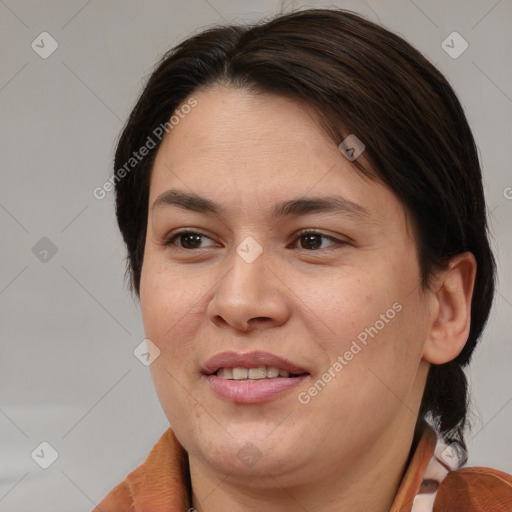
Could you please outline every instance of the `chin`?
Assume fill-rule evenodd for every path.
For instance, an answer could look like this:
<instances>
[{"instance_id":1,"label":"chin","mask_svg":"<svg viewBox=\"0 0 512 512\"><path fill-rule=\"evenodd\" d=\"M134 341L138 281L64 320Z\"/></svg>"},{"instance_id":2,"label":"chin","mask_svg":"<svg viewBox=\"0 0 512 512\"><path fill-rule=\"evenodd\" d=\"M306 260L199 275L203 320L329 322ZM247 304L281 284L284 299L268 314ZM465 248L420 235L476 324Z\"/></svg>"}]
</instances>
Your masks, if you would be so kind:
<instances>
[{"instance_id":1,"label":"chin","mask_svg":"<svg viewBox=\"0 0 512 512\"><path fill-rule=\"evenodd\" d=\"M218 437L212 437L209 442L200 447L201 456L218 471L225 474L235 474L240 476L263 477L268 478L269 474L278 475L292 470L299 462L299 446L303 445L290 430L285 428L278 433L279 427L275 424L270 428L269 424L262 425L246 423L242 425L230 425L228 434ZM300 459L304 457L304 452L300 452Z\"/></svg>"},{"instance_id":2,"label":"chin","mask_svg":"<svg viewBox=\"0 0 512 512\"><path fill-rule=\"evenodd\" d=\"M214 457L210 451L204 454L206 462L217 472L224 475L230 475L231 480L240 480L251 486L271 487L276 485L275 477L281 481L280 477L287 473L293 473L298 463L296 450L288 453L278 453L274 450L260 450L252 444L248 443L240 448L234 447L232 448L220 447L220 452Z\"/></svg>"}]
</instances>

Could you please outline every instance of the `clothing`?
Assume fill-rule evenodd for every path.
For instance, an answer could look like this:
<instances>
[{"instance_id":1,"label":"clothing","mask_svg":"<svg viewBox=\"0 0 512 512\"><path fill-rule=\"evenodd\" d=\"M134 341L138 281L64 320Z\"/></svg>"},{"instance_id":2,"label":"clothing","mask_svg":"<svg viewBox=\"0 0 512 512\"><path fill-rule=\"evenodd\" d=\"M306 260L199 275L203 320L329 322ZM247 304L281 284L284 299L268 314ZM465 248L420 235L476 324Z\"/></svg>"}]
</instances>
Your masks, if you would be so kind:
<instances>
[{"instance_id":1,"label":"clothing","mask_svg":"<svg viewBox=\"0 0 512 512\"><path fill-rule=\"evenodd\" d=\"M431 428L426 428L412 456L389 512L512 512L512 475L488 468L457 468L465 462L458 445L446 445L439 439ZM188 457L170 427L161 437L142 464L134 470L102 500L93 512L192 512Z\"/></svg>"}]
</instances>

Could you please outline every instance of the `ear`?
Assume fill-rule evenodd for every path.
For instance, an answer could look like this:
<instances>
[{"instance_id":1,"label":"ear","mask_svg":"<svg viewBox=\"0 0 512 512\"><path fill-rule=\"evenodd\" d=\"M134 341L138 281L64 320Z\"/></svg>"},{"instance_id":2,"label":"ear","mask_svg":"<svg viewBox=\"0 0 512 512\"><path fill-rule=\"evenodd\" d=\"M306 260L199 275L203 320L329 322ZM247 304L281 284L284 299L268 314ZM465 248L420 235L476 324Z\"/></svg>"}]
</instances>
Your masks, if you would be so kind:
<instances>
[{"instance_id":1,"label":"ear","mask_svg":"<svg viewBox=\"0 0 512 512\"><path fill-rule=\"evenodd\" d=\"M470 328L471 308L471 301L473 293L477 265L473 253L466 252L457 255L452 258L447 268L440 271L434 279L431 291L432 299L432 315L430 320L429 331L423 353L423 358L433 364L443 364L452 360L461 352L467 340Z\"/></svg>"}]
</instances>

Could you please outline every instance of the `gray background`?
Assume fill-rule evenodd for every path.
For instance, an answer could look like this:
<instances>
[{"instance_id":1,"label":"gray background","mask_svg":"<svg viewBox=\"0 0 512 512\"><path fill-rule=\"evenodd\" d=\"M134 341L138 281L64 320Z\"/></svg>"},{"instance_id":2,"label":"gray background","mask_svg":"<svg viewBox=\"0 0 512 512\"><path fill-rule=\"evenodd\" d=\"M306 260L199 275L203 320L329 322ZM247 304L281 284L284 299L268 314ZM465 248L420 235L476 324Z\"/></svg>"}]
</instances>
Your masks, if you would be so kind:
<instances>
[{"instance_id":1,"label":"gray background","mask_svg":"<svg viewBox=\"0 0 512 512\"><path fill-rule=\"evenodd\" d=\"M214 0L172 1L46 1L0 0L0 35L2 58L0 69L1 151L0 225L1 229L0 292L0 512L90 511L114 485L142 461L168 424L152 386L149 371L132 354L144 337L139 309L123 284L124 250L115 222L112 193L100 202L91 193L109 177L116 138L141 88L142 81L163 52L192 33L212 23L251 21L305 4L299 2ZM512 304L511 231L512 195L511 151L512 73L510 64L512 1L375 0L371 1L309 2L308 6L339 6L357 11L399 33L424 53L447 75L464 105L479 147L500 275L499 291L489 324L469 372L473 393L473 433L469 435L470 465L486 465L512 473L512 383L511 360ZM43 471L30 456L43 440L51 444L60 455L50 468ZM30 46L41 32L48 31L60 46L51 56L44 60ZM441 42L453 31L459 32L470 46L455 60L442 49ZM44 256L45 237L58 249Z\"/></svg>"}]
</instances>

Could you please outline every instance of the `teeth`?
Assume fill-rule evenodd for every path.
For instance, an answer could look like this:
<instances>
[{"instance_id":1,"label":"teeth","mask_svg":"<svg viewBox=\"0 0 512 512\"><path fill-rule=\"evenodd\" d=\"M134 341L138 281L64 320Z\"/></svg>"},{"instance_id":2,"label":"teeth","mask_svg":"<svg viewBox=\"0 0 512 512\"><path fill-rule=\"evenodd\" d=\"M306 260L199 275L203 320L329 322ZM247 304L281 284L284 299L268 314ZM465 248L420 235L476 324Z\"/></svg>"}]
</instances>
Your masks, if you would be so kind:
<instances>
[{"instance_id":1,"label":"teeth","mask_svg":"<svg viewBox=\"0 0 512 512\"><path fill-rule=\"evenodd\" d=\"M268 378L273 378L278 376L279 374L279 369L275 367L267 367L266 372L267 379Z\"/></svg>"},{"instance_id":2,"label":"teeth","mask_svg":"<svg viewBox=\"0 0 512 512\"><path fill-rule=\"evenodd\" d=\"M270 367L260 366L262 367L250 368L250 369L238 367L234 368L222 368L217 371L216 375L222 378L233 380L259 380L279 377L289 377L291 372L274 367Z\"/></svg>"},{"instance_id":3,"label":"teeth","mask_svg":"<svg viewBox=\"0 0 512 512\"><path fill-rule=\"evenodd\" d=\"M221 368L217 373L218 376L227 379L233 379L233 369L231 368Z\"/></svg>"},{"instance_id":4,"label":"teeth","mask_svg":"<svg viewBox=\"0 0 512 512\"><path fill-rule=\"evenodd\" d=\"M266 378L267 374L266 369L263 365L263 367L254 368L250 368L248 374L249 379L262 379Z\"/></svg>"},{"instance_id":5,"label":"teeth","mask_svg":"<svg viewBox=\"0 0 512 512\"><path fill-rule=\"evenodd\" d=\"M238 380L247 379L248 375L248 369L246 368L233 368L233 378L234 380Z\"/></svg>"}]
</instances>

